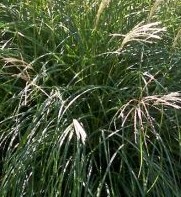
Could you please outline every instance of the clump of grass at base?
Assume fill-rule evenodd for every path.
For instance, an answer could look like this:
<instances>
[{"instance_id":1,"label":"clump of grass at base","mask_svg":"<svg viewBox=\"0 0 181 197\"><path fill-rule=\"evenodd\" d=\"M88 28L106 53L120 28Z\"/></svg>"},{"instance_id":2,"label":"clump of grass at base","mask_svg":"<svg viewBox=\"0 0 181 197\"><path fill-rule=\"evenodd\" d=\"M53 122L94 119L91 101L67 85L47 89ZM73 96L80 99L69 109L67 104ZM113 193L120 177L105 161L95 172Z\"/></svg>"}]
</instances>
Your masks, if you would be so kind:
<instances>
[{"instance_id":1,"label":"clump of grass at base","mask_svg":"<svg viewBox=\"0 0 181 197\"><path fill-rule=\"evenodd\" d=\"M175 3L168 7L163 4L160 12L151 12L151 1L131 1L127 2L111 1L100 11L101 1L40 1L32 2L16 0L12 2L1 3L0 32L1 36L0 45L1 80L0 89L1 93L0 112L0 196L4 197L15 196L44 196L57 197L68 196L72 197L87 196L97 197L106 196L180 196L180 178L181 174L180 163L180 104L181 100L179 86L179 45L173 49L175 28L172 32L170 26L172 20L176 23L179 19L169 17L164 11L170 13L177 8ZM174 23L172 27L176 27L179 25ZM150 16L151 23L147 22Z\"/></svg>"}]
</instances>

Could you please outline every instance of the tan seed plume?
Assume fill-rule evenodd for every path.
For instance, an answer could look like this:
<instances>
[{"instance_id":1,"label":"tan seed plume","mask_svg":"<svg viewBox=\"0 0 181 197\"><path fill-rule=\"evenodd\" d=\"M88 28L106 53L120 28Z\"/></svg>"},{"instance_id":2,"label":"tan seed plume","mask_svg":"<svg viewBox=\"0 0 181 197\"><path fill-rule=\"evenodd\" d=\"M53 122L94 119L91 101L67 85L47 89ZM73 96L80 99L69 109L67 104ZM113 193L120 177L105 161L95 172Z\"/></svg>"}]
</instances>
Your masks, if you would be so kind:
<instances>
[{"instance_id":1,"label":"tan seed plume","mask_svg":"<svg viewBox=\"0 0 181 197\"><path fill-rule=\"evenodd\" d=\"M150 21L155 13L161 5L163 2L164 4L164 0L156 0L151 9L148 17L148 21Z\"/></svg>"},{"instance_id":2,"label":"tan seed plume","mask_svg":"<svg viewBox=\"0 0 181 197\"><path fill-rule=\"evenodd\" d=\"M172 46L174 49L179 43L180 41L181 43L181 30L180 28L174 39Z\"/></svg>"},{"instance_id":3,"label":"tan seed plume","mask_svg":"<svg viewBox=\"0 0 181 197\"><path fill-rule=\"evenodd\" d=\"M100 18L101 15L106 8L107 7L108 7L111 1L112 0L102 0L99 6L99 8L96 15L95 23L94 30L97 28Z\"/></svg>"}]
</instances>

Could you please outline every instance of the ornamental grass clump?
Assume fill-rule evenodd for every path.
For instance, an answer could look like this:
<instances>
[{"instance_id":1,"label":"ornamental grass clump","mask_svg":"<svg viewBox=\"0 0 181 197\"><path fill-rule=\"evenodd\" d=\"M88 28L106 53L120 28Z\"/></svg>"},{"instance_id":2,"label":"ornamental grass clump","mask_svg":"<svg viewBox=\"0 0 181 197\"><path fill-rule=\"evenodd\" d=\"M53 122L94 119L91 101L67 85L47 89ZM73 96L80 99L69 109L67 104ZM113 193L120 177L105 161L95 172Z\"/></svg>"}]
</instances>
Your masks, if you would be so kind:
<instances>
[{"instance_id":1,"label":"ornamental grass clump","mask_svg":"<svg viewBox=\"0 0 181 197\"><path fill-rule=\"evenodd\" d=\"M65 1L60 0L54 1L43 0L33 1L20 1L14 0L0 3L0 106L0 196L5 197L35 196L62 197L77 197L84 196L97 197L138 196L142 197L149 196L174 196L179 197L181 193L180 185L181 181L181 153L181 124L180 65L181 61L179 39L175 36L179 26L179 11L180 2L153 3L145 0L139 1L134 0L128 1L100 1L91 0L84 2L79 0Z\"/></svg>"}]
</instances>

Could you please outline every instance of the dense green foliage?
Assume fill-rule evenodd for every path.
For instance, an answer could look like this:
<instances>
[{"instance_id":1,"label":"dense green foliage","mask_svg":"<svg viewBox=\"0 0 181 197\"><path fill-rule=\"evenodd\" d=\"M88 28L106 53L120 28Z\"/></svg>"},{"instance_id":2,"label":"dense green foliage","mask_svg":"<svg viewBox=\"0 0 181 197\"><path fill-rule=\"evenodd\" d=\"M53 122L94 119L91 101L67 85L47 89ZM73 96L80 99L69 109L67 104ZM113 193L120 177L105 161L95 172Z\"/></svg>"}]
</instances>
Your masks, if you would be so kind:
<instances>
[{"instance_id":1,"label":"dense green foliage","mask_svg":"<svg viewBox=\"0 0 181 197\"><path fill-rule=\"evenodd\" d=\"M0 197L42 197L79 197L83 196L102 197L116 197L120 196L137 197L151 196L160 197L181 196L181 124L180 113L181 99L180 94L181 54L181 1L177 0L154 1L150 0L99 0L5 0L0 2Z\"/></svg>"}]
</instances>

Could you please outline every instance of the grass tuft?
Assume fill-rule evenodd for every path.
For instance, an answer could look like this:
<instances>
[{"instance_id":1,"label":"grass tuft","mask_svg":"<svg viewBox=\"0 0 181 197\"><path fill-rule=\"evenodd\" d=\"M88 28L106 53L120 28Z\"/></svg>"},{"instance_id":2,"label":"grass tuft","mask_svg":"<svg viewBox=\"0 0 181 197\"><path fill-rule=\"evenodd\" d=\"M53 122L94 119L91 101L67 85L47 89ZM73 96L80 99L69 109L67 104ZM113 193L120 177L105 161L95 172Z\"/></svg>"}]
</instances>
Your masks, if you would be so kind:
<instances>
[{"instance_id":1,"label":"grass tuft","mask_svg":"<svg viewBox=\"0 0 181 197\"><path fill-rule=\"evenodd\" d=\"M157 1L139 0L123 1L117 0L113 1L103 0L99 2L94 0L84 1L77 0L65 1L60 0L54 1L47 0L27 1L8 0L0 3L0 121L0 196L5 197L37 196L60 197L74 197L87 196L94 197L137 196L141 197L152 196L173 196L180 197L181 171L181 120L180 65L181 61L180 54L180 1Z\"/></svg>"}]
</instances>

